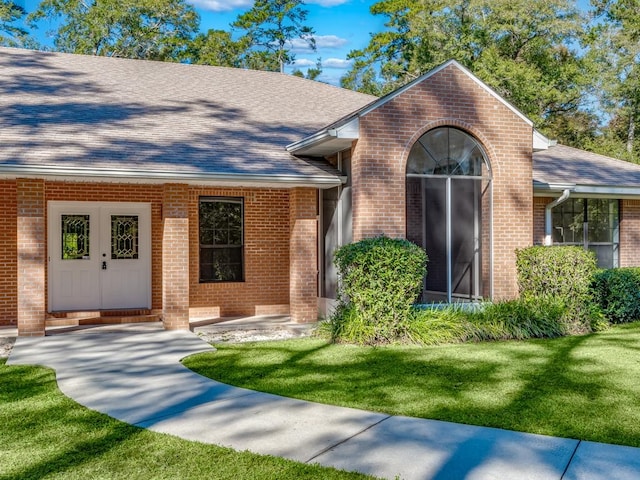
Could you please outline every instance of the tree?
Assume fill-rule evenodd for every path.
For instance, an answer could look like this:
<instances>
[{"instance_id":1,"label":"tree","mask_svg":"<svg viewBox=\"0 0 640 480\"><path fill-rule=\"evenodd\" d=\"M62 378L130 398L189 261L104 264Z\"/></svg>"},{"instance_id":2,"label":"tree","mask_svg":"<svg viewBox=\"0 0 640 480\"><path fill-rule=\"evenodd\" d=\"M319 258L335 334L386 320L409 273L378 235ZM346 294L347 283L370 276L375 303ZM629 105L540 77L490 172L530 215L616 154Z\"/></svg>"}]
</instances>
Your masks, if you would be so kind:
<instances>
[{"instance_id":1,"label":"tree","mask_svg":"<svg viewBox=\"0 0 640 480\"><path fill-rule=\"evenodd\" d=\"M592 4L595 8L595 17L601 20L593 25L590 37L591 54L599 66L599 75L595 76L598 86L600 105L609 115L609 121L595 147L596 151L640 163L640 145L637 139L640 119L640 4L637 0L592 0Z\"/></svg>"},{"instance_id":2,"label":"tree","mask_svg":"<svg viewBox=\"0 0 640 480\"><path fill-rule=\"evenodd\" d=\"M526 114L539 126L544 127L557 116L576 111L581 105L587 83L587 72L583 59L568 46L580 39L583 29L583 19L571 0L453 0L382 0L370 7L373 14L387 17L386 30L372 35L369 44L365 49L353 51L348 55L353 61L353 67L342 80L342 86L373 94L381 95L406 83L451 58L456 59Z\"/></svg>"},{"instance_id":3,"label":"tree","mask_svg":"<svg viewBox=\"0 0 640 480\"><path fill-rule=\"evenodd\" d=\"M209 29L206 34L198 34L189 45L186 52L184 59L191 63L240 68L243 63L243 57L246 53L248 46L245 40L234 41L229 31Z\"/></svg>"},{"instance_id":4,"label":"tree","mask_svg":"<svg viewBox=\"0 0 640 480\"><path fill-rule=\"evenodd\" d=\"M292 75L311 80L317 80L322 73L323 69L322 68L322 63L321 58L318 58L314 67L308 67L306 74L298 68L296 68L292 71Z\"/></svg>"},{"instance_id":5,"label":"tree","mask_svg":"<svg viewBox=\"0 0 640 480\"><path fill-rule=\"evenodd\" d=\"M33 42L29 39L27 30L17 24L26 14L25 9L21 6L10 0L0 0L0 46L21 47Z\"/></svg>"},{"instance_id":6,"label":"tree","mask_svg":"<svg viewBox=\"0 0 640 480\"><path fill-rule=\"evenodd\" d=\"M54 35L55 48L59 51L84 54L158 60L177 60L199 27L199 17L192 6L187 4L184 0L44 0L29 17L32 24L44 18L58 20L59 24Z\"/></svg>"},{"instance_id":7,"label":"tree","mask_svg":"<svg viewBox=\"0 0 640 480\"><path fill-rule=\"evenodd\" d=\"M245 32L241 40L249 46L243 61L245 67L255 69L284 72L284 66L293 63L295 57L291 51L294 40L301 40L303 44L315 51L315 40L313 36L314 32L312 28L304 25L308 12L304 7L304 2L300 0L256 0L252 8L239 16L232 24L232 26Z\"/></svg>"}]
</instances>

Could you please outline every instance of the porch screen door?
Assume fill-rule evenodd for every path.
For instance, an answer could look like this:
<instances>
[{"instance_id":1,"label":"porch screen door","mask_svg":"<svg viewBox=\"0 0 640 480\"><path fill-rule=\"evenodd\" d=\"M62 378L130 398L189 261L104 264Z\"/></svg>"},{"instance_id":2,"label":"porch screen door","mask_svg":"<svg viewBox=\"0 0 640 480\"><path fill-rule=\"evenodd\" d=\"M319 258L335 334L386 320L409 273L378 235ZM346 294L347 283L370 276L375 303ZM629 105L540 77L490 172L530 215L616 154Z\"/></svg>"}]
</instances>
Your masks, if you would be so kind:
<instances>
[{"instance_id":1,"label":"porch screen door","mask_svg":"<svg viewBox=\"0 0 640 480\"><path fill-rule=\"evenodd\" d=\"M97 310L151 308L151 264L150 205L134 203L49 202L48 214L49 264L49 311Z\"/></svg>"}]
</instances>

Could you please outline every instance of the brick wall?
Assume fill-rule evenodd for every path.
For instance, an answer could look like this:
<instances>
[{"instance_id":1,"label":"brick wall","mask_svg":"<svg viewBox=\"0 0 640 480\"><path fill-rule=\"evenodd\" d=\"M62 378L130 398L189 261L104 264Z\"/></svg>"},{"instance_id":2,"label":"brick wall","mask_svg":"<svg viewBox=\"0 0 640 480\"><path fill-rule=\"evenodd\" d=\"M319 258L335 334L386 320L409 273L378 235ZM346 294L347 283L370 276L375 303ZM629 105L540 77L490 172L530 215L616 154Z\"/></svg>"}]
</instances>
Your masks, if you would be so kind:
<instances>
[{"instance_id":1,"label":"brick wall","mask_svg":"<svg viewBox=\"0 0 640 480\"><path fill-rule=\"evenodd\" d=\"M21 194L15 181L0 181L0 192L4 207L0 212L0 274L0 324L16 323L18 316L18 250L16 230L18 223L18 198L25 205L20 222L22 231L28 233L46 225L46 201L135 202L151 203L153 244L152 259L152 309L158 312L163 310L163 286L176 285L175 279L184 271L188 283L179 288L180 294L165 289L166 298L172 295L177 314L168 320L170 328L184 328L184 308L207 317L219 315L289 314L289 284L290 228L289 189L204 188L198 187L128 184L109 184L74 182L49 182L20 180ZM199 283L198 202L200 196L227 196L244 198L245 282ZM40 297L33 303L39 310L31 316L44 319L47 302L47 289L43 283L46 278L46 236L43 229L43 243L37 243L35 254L23 255L23 263L28 260L41 263L23 286L36 285L32 292L38 292ZM163 236L173 246L164 250L165 260L173 262L174 267L163 282ZM315 222L316 189L308 189L301 204L312 202ZM26 209L33 201L42 202L42 210L34 213ZM184 216L174 216L180 209L178 200L184 201ZM21 247L25 253L32 245L24 242ZM167 217L170 219L172 234L167 231ZM314 231L311 243L315 249L316 235ZM315 282L312 286L315 301L317 294ZM26 303L27 291L23 289L23 297ZM24 239L34 237L23 234Z\"/></svg>"},{"instance_id":2,"label":"brick wall","mask_svg":"<svg viewBox=\"0 0 640 480\"><path fill-rule=\"evenodd\" d=\"M457 68L452 65L411 88L360 119L360 137L353 151L354 240L383 234L394 237L404 237L407 233L405 195L407 157L412 146L426 131L439 126L451 126L460 128L475 137L485 148L492 168L493 184L493 264L494 298L508 298L517 295L515 260L515 249L530 245L533 233L532 224L532 127Z\"/></svg>"},{"instance_id":3,"label":"brick wall","mask_svg":"<svg viewBox=\"0 0 640 480\"><path fill-rule=\"evenodd\" d=\"M45 274L46 238L44 181L37 180L17 179L17 267L19 274L17 278L18 330L19 336L43 336L45 331Z\"/></svg>"},{"instance_id":4,"label":"brick wall","mask_svg":"<svg viewBox=\"0 0 640 480\"><path fill-rule=\"evenodd\" d=\"M291 191L290 198L290 299L291 317L294 322L302 323L316 321L318 316L317 287L318 272L317 267L317 193L315 189L305 188L296 188Z\"/></svg>"},{"instance_id":5,"label":"brick wall","mask_svg":"<svg viewBox=\"0 0 640 480\"><path fill-rule=\"evenodd\" d=\"M620 267L635 266L640 266L640 200L621 200L620 223Z\"/></svg>"},{"instance_id":6,"label":"brick wall","mask_svg":"<svg viewBox=\"0 0 640 480\"><path fill-rule=\"evenodd\" d=\"M17 321L17 237L16 233L17 223L17 190L15 181L0 181L0 199L2 199L2 208L0 208L0 325L15 325Z\"/></svg>"},{"instance_id":7,"label":"brick wall","mask_svg":"<svg viewBox=\"0 0 640 480\"><path fill-rule=\"evenodd\" d=\"M165 329L173 330L180 329L188 329L189 325L189 193L187 185L177 184L168 184L163 186L163 231L161 248L162 252L162 286L163 320Z\"/></svg>"},{"instance_id":8,"label":"brick wall","mask_svg":"<svg viewBox=\"0 0 640 480\"><path fill-rule=\"evenodd\" d=\"M544 245L545 235L545 211L546 205L553 201L554 197L534 197L533 210L533 244L538 245Z\"/></svg>"},{"instance_id":9,"label":"brick wall","mask_svg":"<svg viewBox=\"0 0 640 480\"><path fill-rule=\"evenodd\" d=\"M192 187L189 192L190 264L190 302L192 309L203 309L218 312L221 316L289 313L289 190L273 189L202 188ZM244 234L245 282L227 282L199 283L198 205L200 196L242 197L244 201Z\"/></svg>"}]
</instances>

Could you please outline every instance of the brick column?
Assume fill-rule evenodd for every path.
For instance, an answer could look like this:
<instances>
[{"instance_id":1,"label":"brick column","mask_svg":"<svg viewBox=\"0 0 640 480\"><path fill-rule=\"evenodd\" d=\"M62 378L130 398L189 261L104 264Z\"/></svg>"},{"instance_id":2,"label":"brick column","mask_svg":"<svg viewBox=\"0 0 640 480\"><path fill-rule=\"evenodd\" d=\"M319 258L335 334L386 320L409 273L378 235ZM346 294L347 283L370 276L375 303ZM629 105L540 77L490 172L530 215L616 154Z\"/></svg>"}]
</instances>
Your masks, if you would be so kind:
<instances>
[{"instance_id":1,"label":"brick column","mask_svg":"<svg viewBox=\"0 0 640 480\"><path fill-rule=\"evenodd\" d=\"M162 262L162 286L163 320L164 328L168 330L189 330L189 232L188 209L188 186L179 184L165 184L163 192L163 203L162 207L163 217Z\"/></svg>"},{"instance_id":2,"label":"brick column","mask_svg":"<svg viewBox=\"0 0 640 480\"><path fill-rule=\"evenodd\" d=\"M316 321L318 317L317 283L318 279L317 246L317 190L310 188L294 188L290 193L290 313L292 321L299 323L312 322Z\"/></svg>"},{"instance_id":3,"label":"brick column","mask_svg":"<svg viewBox=\"0 0 640 480\"><path fill-rule=\"evenodd\" d=\"M17 179L17 265L18 335L23 336L44 336L45 328L46 302L45 298L46 240L44 180Z\"/></svg>"}]
</instances>

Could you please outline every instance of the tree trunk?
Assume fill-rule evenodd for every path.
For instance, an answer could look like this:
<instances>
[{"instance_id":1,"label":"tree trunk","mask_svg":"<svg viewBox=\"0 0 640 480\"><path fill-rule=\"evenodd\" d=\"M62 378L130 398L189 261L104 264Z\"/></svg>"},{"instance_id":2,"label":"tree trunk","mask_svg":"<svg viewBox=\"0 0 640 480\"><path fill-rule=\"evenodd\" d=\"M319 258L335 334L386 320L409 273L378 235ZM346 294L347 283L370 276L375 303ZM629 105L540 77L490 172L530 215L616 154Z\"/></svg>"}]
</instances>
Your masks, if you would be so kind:
<instances>
[{"instance_id":1,"label":"tree trunk","mask_svg":"<svg viewBox=\"0 0 640 480\"><path fill-rule=\"evenodd\" d=\"M635 126L636 108L634 108L630 114L628 129L626 149L628 153L632 153L634 148L635 134Z\"/></svg>"}]
</instances>

